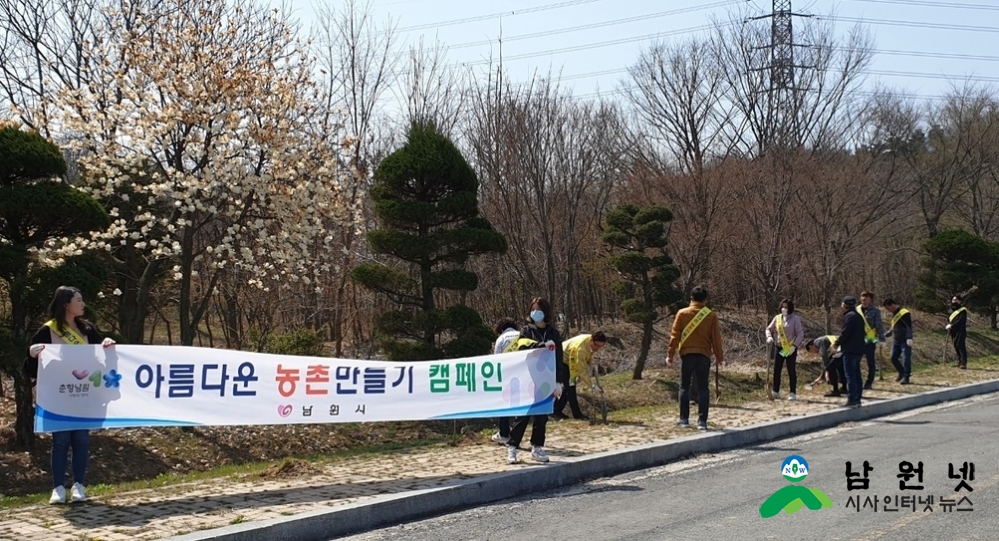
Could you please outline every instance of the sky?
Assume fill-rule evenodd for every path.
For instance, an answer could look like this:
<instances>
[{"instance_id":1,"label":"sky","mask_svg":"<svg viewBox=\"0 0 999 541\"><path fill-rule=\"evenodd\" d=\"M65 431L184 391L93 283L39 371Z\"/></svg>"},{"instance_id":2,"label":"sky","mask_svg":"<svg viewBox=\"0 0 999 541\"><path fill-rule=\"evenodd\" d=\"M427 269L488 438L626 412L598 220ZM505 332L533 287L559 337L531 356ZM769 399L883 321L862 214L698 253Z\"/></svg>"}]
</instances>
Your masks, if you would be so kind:
<instances>
[{"instance_id":1,"label":"sky","mask_svg":"<svg viewBox=\"0 0 999 541\"><path fill-rule=\"evenodd\" d=\"M533 73L561 72L564 86L571 87L575 96L585 98L616 90L641 51L657 40L681 39L701 31L715 18L726 20L730 11L742 7L762 16L771 12L772 1L712 0L370 0L376 21L394 21L401 44L439 41L448 47L448 57L451 62L469 64L481 74L489 60L500 56L499 35L503 37L502 55L509 74L514 81L528 80ZM999 87L999 57L994 44L999 36L999 0L794 0L793 11L822 18L835 17L835 30L842 34L861 21L874 37L877 52L868 73L868 85L880 84L904 90L909 94L934 100L967 79ZM315 22L314 0L290 0L293 11L306 27ZM806 20L795 18L794 24L809 24ZM768 19L750 24L769 25Z\"/></svg>"}]
</instances>

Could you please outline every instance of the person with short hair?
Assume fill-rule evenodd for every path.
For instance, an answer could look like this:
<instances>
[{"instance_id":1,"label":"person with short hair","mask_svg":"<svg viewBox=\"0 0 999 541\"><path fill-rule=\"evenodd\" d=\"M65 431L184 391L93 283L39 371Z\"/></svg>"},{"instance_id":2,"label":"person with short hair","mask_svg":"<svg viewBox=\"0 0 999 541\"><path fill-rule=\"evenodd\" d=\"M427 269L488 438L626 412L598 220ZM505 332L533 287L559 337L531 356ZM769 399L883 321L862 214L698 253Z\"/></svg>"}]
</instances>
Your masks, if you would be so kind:
<instances>
[{"instance_id":1,"label":"person with short hair","mask_svg":"<svg viewBox=\"0 0 999 541\"><path fill-rule=\"evenodd\" d=\"M712 353L719 368L724 363L724 355L719 322L716 313L705 306L708 295L707 288L698 285L691 292L689 306L678 311L672 325L667 354L667 364L672 366L675 356L679 355L681 363L679 399L680 418L677 425L683 428L689 427L689 416L690 404L688 398L692 378L696 372L698 387L698 430L707 430L710 397L708 387Z\"/></svg>"},{"instance_id":2,"label":"person with short hair","mask_svg":"<svg viewBox=\"0 0 999 541\"><path fill-rule=\"evenodd\" d=\"M911 370L911 358L913 342L913 325L911 315L908 310L900 306L893 298L886 298L883 305L892 315L890 328L886 335L893 337L893 347L890 361L898 373L896 381L904 385L910 384ZM900 356L904 359L904 363L899 361Z\"/></svg>"},{"instance_id":3,"label":"person with short hair","mask_svg":"<svg viewBox=\"0 0 999 541\"><path fill-rule=\"evenodd\" d=\"M116 341L101 336L96 327L84 318L86 306L79 288L60 286L56 291L49 307L50 319L40 327L32 338L24 368L26 375L33 379L37 378L39 367L38 357L47 344L85 345L90 344L101 344L105 349L113 346ZM72 463L73 483L70 496L72 502L86 502L85 478L89 461L89 429L53 431L51 458L53 489L49 500L49 504L61 504L66 502L65 480L69 453L72 448Z\"/></svg>"},{"instance_id":4,"label":"person with short hair","mask_svg":"<svg viewBox=\"0 0 999 541\"><path fill-rule=\"evenodd\" d=\"M954 295L951 300L951 309L952 309L946 329L951 337L954 348L958 358L957 367L963 369L967 368L968 355L966 343L967 337L967 309L962 306L963 298L958 295Z\"/></svg>"},{"instance_id":5,"label":"person with short hair","mask_svg":"<svg viewBox=\"0 0 999 541\"><path fill-rule=\"evenodd\" d=\"M775 316L766 329L766 340L769 345L774 345L774 357L773 394L776 399L780 399L781 375L786 362L789 378L789 394L787 400L796 401L797 378L796 365L797 351L804 341L804 331L801 319L794 311L794 303L789 299L783 299L780 304L781 313Z\"/></svg>"},{"instance_id":6,"label":"person with short hair","mask_svg":"<svg viewBox=\"0 0 999 541\"><path fill-rule=\"evenodd\" d=\"M856 298L852 296L846 296L842 301L841 306L843 313L843 322L841 331L836 340L837 345L842 353L848 394L847 407L859 407L861 404L863 383L861 381L860 361L864 353L865 344L864 340L865 332L862 317L856 312L857 302Z\"/></svg>"},{"instance_id":7,"label":"person with short hair","mask_svg":"<svg viewBox=\"0 0 999 541\"><path fill-rule=\"evenodd\" d=\"M607 336L601 331L597 331L591 334L582 334L563 342L564 357L569 368L569 381L563 392L562 397L555 402L554 411L556 415L561 414L567 402L574 418L584 420L589 419L579 408L577 389L580 382L586 385L590 385L590 375L594 354L602 349L607 344ZM601 387L598 392L604 392Z\"/></svg>"},{"instance_id":8,"label":"person with short hair","mask_svg":"<svg viewBox=\"0 0 999 541\"><path fill-rule=\"evenodd\" d=\"M876 354L878 348L884 347L885 341L885 333L880 309L874 304L875 294L869 290L864 290L861 295L861 305L856 308L863 321L865 329L865 350L864 354L867 361L868 372L864 386L864 390L872 390L877 369Z\"/></svg>"}]
</instances>

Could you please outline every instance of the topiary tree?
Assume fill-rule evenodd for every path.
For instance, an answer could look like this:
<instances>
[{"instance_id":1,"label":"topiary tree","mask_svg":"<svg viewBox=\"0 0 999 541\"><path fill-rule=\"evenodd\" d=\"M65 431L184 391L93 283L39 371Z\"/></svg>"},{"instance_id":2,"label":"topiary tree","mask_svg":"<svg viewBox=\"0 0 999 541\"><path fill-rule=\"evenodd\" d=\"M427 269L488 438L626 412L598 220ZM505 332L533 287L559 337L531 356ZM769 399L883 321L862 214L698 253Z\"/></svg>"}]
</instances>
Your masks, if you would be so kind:
<instances>
[{"instance_id":1,"label":"topiary tree","mask_svg":"<svg viewBox=\"0 0 999 541\"><path fill-rule=\"evenodd\" d=\"M402 268L373 262L360 265L353 270L351 279L371 290L385 295L401 307L379 316L375 324L379 345L392 360L426 360L487 354L494 337L475 311L461 304L445 307L437 306L438 291L470 292L478 287L478 276L463 267L472 255L506 252L506 241L479 212L477 194L479 184L476 175L454 144L431 124L417 124L411 126L405 145L385 158L376 170L371 195L381 227L369 233L367 238L372 252L387 255L402 262Z\"/></svg>"},{"instance_id":2,"label":"topiary tree","mask_svg":"<svg viewBox=\"0 0 999 541\"><path fill-rule=\"evenodd\" d=\"M9 349L14 352L26 352L28 323L37 317L37 297L44 288L49 296L59 284L51 280L86 271L71 261L64 268L50 269L35 265L35 254L54 240L88 235L109 225L109 217L97 201L59 179L66 171L66 164L58 147L35 132L26 132L12 126L0 127L0 278L6 282L10 296ZM15 379L16 430L17 442L30 446L33 442L32 418L33 408L30 381L21 373L20 364L23 355L11 354L1 368ZM78 285L86 288L87 282Z\"/></svg>"},{"instance_id":3,"label":"topiary tree","mask_svg":"<svg viewBox=\"0 0 999 541\"><path fill-rule=\"evenodd\" d=\"M923 271L919 276L919 286L916 292L916 305L923 310L939 313L945 311L952 295L963 295L965 307L972 312L989 317L992 329L996 329L999 312L999 243L989 242L967 231L954 230L939 233L924 245L928 256L922 261Z\"/></svg>"},{"instance_id":4,"label":"topiary tree","mask_svg":"<svg viewBox=\"0 0 999 541\"><path fill-rule=\"evenodd\" d=\"M641 379L652 341L654 324L661 319L658 309L675 305L682 301L681 293L673 284L681 275L667 253L667 235L666 224L672 220L672 213L662 206L651 206L640 208L634 205L626 204L612 209L606 216L606 229L601 240L612 249L608 262L618 273L622 279L613 285L613 290L624 298L620 306L627 320L641 327L643 332L640 351L633 374L633 379Z\"/></svg>"}]
</instances>

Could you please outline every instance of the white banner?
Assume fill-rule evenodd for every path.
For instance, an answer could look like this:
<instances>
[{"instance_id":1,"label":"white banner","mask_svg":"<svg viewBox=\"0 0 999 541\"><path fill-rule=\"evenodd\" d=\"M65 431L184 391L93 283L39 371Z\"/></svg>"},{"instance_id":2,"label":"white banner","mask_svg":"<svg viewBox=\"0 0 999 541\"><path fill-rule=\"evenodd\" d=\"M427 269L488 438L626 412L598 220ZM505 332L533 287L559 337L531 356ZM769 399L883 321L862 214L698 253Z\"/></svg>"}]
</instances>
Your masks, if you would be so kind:
<instances>
[{"instance_id":1,"label":"white banner","mask_svg":"<svg viewBox=\"0 0 999 541\"><path fill-rule=\"evenodd\" d=\"M117 345L106 350L98 346L46 345L39 357L35 432L147 426L188 426L363 422L502 417L552 413L555 378L555 352L544 348L504 354L424 362L389 362L278 355L193 347Z\"/></svg>"}]
</instances>

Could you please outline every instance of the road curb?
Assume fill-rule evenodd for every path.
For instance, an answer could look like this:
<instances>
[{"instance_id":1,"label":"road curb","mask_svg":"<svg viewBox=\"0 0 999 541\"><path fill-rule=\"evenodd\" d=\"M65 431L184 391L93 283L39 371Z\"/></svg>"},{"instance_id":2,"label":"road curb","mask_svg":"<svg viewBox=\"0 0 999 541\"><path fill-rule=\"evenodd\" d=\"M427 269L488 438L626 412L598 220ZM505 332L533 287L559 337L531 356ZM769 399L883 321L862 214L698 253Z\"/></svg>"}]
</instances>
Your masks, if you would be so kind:
<instances>
[{"instance_id":1,"label":"road curb","mask_svg":"<svg viewBox=\"0 0 999 541\"><path fill-rule=\"evenodd\" d=\"M843 423L862 421L943 402L958 400L977 395L999 392L999 379L887 400L869 401L861 408L844 408L749 426L710 432L565 460L557 463L461 480L439 487L377 497L360 502L284 517L235 525L168 538L167 541L247 541L265 539L269 541L323 541L368 530L551 489L584 481L663 465L697 453L713 453L785 438L833 427Z\"/></svg>"}]
</instances>

